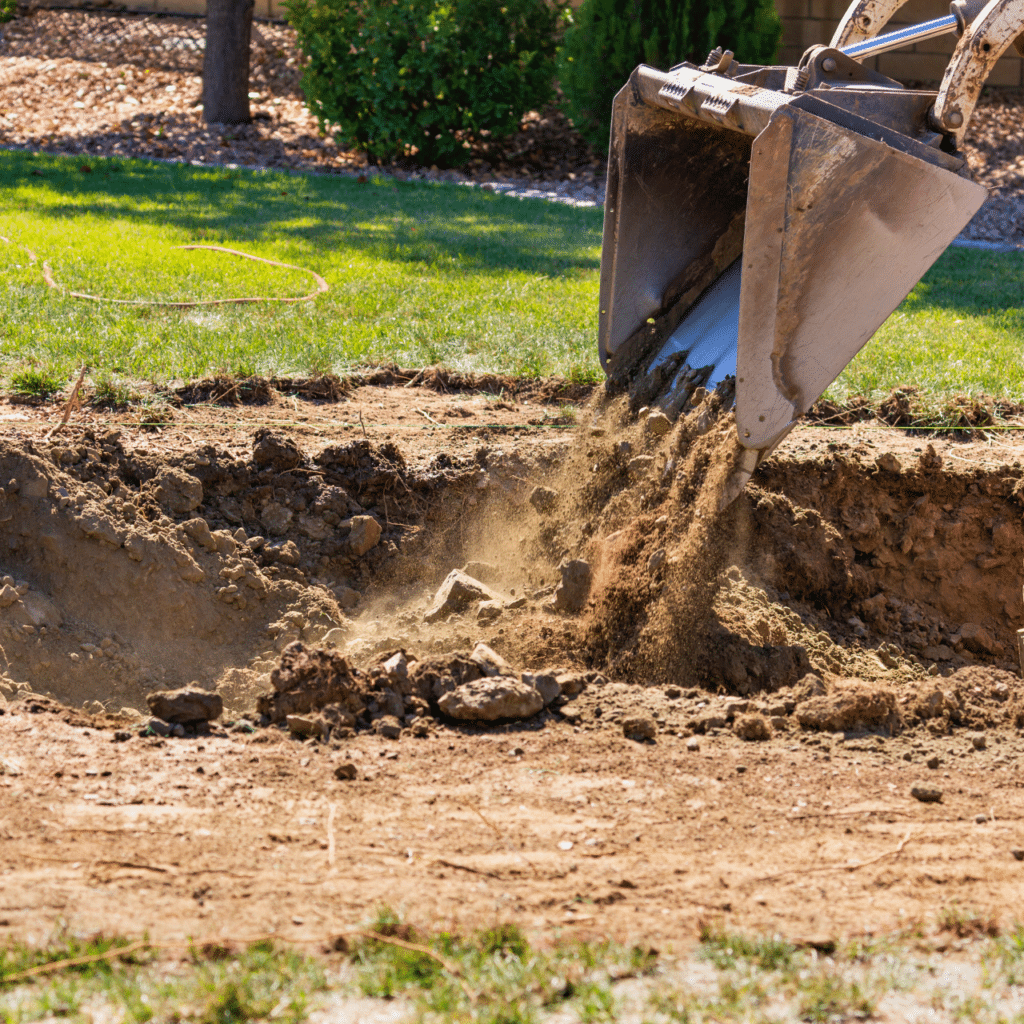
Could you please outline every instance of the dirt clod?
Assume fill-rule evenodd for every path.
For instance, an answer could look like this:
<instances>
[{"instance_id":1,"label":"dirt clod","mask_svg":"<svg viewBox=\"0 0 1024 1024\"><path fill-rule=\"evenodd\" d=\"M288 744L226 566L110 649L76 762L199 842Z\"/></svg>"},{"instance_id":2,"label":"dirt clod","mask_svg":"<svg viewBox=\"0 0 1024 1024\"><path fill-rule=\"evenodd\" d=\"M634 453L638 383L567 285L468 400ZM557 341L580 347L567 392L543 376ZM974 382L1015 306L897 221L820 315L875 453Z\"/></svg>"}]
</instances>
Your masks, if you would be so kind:
<instances>
[{"instance_id":1,"label":"dirt clod","mask_svg":"<svg viewBox=\"0 0 1024 1024\"><path fill-rule=\"evenodd\" d=\"M529 504L539 513L547 513L551 511L556 507L558 499L558 492L551 488L538 485L534 487L529 496Z\"/></svg>"},{"instance_id":2,"label":"dirt clod","mask_svg":"<svg viewBox=\"0 0 1024 1024\"><path fill-rule=\"evenodd\" d=\"M733 728L735 735L741 739L749 741L763 741L771 739L773 733L771 725L764 715L757 713L739 715L736 719Z\"/></svg>"},{"instance_id":3,"label":"dirt clod","mask_svg":"<svg viewBox=\"0 0 1024 1024\"><path fill-rule=\"evenodd\" d=\"M623 734L626 738L636 741L652 741L656 739L657 733L657 722L649 715L633 715L623 720L622 725Z\"/></svg>"},{"instance_id":4,"label":"dirt clod","mask_svg":"<svg viewBox=\"0 0 1024 1024\"><path fill-rule=\"evenodd\" d=\"M838 680L830 693L804 701L796 707L796 719L806 729L835 732L869 731L876 730L891 734L899 730L902 725L894 694L889 690L866 684L861 679Z\"/></svg>"},{"instance_id":5,"label":"dirt clod","mask_svg":"<svg viewBox=\"0 0 1024 1024\"><path fill-rule=\"evenodd\" d=\"M219 694L189 687L170 691L159 691L149 694L146 699L149 708L154 716L172 724L187 724L202 721L210 721L219 717L223 710L223 700Z\"/></svg>"},{"instance_id":6,"label":"dirt clod","mask_svg":"<svg viewBox=\"0 0 1024 1024\"><path fill-rule=\"evenodd\" d=\"M324 650L310 650L296 640L283 651L279 665L271 673L270 682L274 692L261 695L257 703L257 710L272 723L285 722L289 715L301 714L330 705L336 705L353 715L360 715L366 708L364 697L366 686L363 675L351 667L345 658L335 652Z\"/></svg>"},{"instance_id":7,"label":"dirt clod","mask_svg":"<svg viewBox=\"0 0 1024 1024\"><path fill-rule=\"evenodd\" d=\"M562 576L554 594L553 606L556 610L574 612L581 610L586 602L590 592L592 576L591 566L584 559L574 559L562 563L558 568Z\"/></svg>"}]
</instances>

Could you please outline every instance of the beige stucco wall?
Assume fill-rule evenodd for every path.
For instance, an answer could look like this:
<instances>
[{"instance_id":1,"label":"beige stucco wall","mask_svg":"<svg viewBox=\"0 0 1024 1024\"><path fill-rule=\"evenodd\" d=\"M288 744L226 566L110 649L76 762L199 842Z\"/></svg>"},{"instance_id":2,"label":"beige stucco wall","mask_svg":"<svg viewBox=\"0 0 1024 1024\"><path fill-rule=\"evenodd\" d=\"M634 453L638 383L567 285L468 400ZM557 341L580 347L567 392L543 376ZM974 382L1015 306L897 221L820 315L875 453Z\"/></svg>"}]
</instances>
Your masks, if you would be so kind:
<instances>
[{"instance_id":1,"label":"beige stucco wall","mask_svg":"<svg viewBox=\"0 0 1024 1024\"><path fill-rule=\"evenodd\" d=\"M848 4L848 0L775 0L784 27L779 56L780 63L794 64L808 46L828 43ZM869 59L866 64L895 79L938 83L957 39L951 35L926 41L907 50ZM922 22L948 13L948 5L938 0L911 0L890 23L891 28ZM999 62L989 79L989 85L1024 88L1024 61L1013 48Z\"/></svg>"}]
</instances>

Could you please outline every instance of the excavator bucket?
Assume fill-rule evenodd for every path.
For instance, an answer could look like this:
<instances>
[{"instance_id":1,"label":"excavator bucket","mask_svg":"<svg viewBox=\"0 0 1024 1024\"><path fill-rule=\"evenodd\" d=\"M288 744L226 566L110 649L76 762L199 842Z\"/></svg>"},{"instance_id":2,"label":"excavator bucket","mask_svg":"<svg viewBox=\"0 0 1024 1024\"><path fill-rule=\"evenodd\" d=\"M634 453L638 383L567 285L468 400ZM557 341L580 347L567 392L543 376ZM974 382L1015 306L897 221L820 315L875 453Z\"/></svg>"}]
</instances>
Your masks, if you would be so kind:
<instances>
[{"instance_id":1,"label":"excavator bucket","mask_svg":"<svg viewBox=\"0 0 1024 1024\"><path fill-rule=\"evenodd\" d=\"M735 387L736 418L747 476L834 380L976 212L988 193L966 176L963 157L951 152L928 118L936 93L912 91L862 66L836 48L809 50L799 68L744 67L716 52L702 69L684 63L666 74L641 65L614 101L607 183L600 292L600 355L611 384L630 391L634 408L657 405L673 417L685 408L695 388Z\"/></svg>"}]
</instances>

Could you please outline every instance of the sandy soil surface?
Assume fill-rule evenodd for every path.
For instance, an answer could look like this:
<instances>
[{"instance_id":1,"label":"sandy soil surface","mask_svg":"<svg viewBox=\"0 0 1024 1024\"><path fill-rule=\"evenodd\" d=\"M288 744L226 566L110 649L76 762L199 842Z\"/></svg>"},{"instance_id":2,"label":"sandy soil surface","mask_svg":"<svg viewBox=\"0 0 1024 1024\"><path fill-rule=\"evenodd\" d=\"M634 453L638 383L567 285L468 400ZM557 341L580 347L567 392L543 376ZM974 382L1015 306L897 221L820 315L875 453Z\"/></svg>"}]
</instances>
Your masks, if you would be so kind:
<instances>
[{"instance_id":1,"label":"sandy soil surface","mask_svg":"<svg viewBox=\"0 0 1024 1024\"><path fill-rule=\"evenodd\" d=\"M699 917L813 940L889 929L957 902L1009 921L1022 884L1024 708L1014 632L1022 626L1024 442L1000 435L925 439L860 423L844 431L799 427L723 512L718 501L735 465L731 421L707 395L668 429L599 392L566 424L563 393L458 388L454 379L423 374L412 387L387 385L386 373L330 402L301 387L255 390L260 404L204 405L202 387L158 430L138 428L138 415L90 411L47 439L59 408L2 406L0 533L6 577L0 584L0 862L0 930L38 936L60 917L76 927L175 937L275 935L320 940L359 922L382 900L427 923L515 918L531 928L690 942ZM148 724L147 696L185 684L224 701L222 717L174 730ZM434 614L435 594L455 568L489 588L449 614ZM459 717L472 700L502 693L507 713L491 722ZM590 587L572 597L577 562L586 562Z\"/></svg>"}]
</instances>

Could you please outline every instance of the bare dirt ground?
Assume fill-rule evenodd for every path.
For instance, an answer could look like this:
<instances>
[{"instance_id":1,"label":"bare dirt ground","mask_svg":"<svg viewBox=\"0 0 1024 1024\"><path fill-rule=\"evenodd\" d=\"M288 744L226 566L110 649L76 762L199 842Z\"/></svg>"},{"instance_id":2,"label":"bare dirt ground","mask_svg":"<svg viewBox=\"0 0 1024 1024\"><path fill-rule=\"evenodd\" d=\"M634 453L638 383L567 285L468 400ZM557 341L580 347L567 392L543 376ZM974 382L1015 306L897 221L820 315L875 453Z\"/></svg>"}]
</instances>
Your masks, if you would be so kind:
<instances>
[{"instance_id":1,"label":"bare dirt ground","mask_svg":"<svg viewBox=\"0 0 1024 1024\"><path fill-rule=\"evenodd\" d=\"M330 401L309 385L252 388L240 405L208 404L223 386L198 387L160 428L138 426L139 415L88 411L48 438L60 408L2 405L0 529L3 679L0 683L0 927L6 935L41 936L59 919L79 929L205 938L268 934L318 942L363 920L383 901L421 922L476 924L514 918L532 930L690 943L699 918L813 941L892 929L956 903L1008 922L1019 910L1024 848L1024 702L1014 635L1024 616L1024 442L1015 434L923 438L862 423L840 431L799 427L722 513L717 500L733 466L732 424L710 395L667 431L599 393L569 414L564 393L460 387L453 377L380 374ZM452 694L491 684L471 652L482 641L506 661L505 686L525 671L554 694L522 720L464 721L446 712ZM225 700L222 720L163 737L144 726L148 693L190 683ZM427 622L434 594L451 570L464 567L496 592L496 609L472 600L461 612ZM297 740L282 723L285 704L314 717L335 707L332 731ZM564 564L586 560L592 582L580 602L566 606Z\"/></svg>"}]
</instances>

